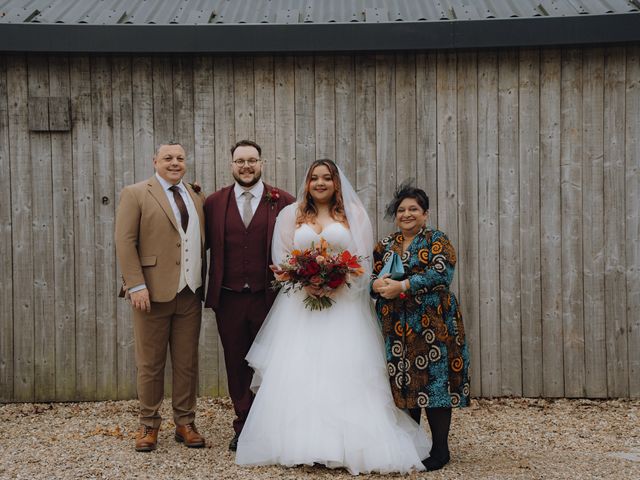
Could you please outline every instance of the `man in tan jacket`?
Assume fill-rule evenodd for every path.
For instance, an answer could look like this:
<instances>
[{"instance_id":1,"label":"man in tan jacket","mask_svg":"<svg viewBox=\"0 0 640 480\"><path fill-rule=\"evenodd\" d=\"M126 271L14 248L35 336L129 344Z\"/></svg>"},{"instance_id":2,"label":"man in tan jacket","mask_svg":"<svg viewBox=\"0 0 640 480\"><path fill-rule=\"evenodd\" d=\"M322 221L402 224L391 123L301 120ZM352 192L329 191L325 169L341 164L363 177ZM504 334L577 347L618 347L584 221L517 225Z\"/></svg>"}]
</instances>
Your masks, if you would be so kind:
<instances>
[{"instance_id":1,"label":"man in tan jacket","mask_svg":"<svg viewBox=\"0 0 640 480\"><path fill-rule=\"evenodd\" d=\"M121 193L116 219L115 234L117 257L123 275L123 294L130 299L133 310L138 397L140 404L140 426L135 445L136 451L150 451L155 449L161 420L159 413L164 394L164 374L167 346L170 346L173 373L172 390L172 405L175 424L175 439L190 447L204 447L205 441L195 427L196 390L198 382L198 342L201 322L204 254L205 256L204 233L203 197L198 188L182 182L186 169L186 155L183 147L175 142L159 145L153 160L156 174L145 181L125 187Z\"/></svg>"}]
</instances>

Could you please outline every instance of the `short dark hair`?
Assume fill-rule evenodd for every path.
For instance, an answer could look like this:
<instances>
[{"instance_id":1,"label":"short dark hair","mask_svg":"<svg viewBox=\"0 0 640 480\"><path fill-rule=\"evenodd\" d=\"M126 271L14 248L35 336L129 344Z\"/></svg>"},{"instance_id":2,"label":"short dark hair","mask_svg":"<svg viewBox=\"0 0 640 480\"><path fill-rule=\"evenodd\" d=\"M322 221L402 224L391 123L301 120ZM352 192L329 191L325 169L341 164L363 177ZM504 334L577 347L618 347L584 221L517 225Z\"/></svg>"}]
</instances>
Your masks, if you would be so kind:
<instances>
[{"instance_id":1,"label":"short dark hair","mask_svg":"<svg viewBox=\"0 0 640 480\"><path fill-rule=\"evenodd\" d=\"M261 156L261 148L256 142L249 140L244 139L246 140L241 140L239 141L231 147L231 155L233 156L234 153L237 148L243 146L247 146L254 147L258 152L259 156Z\"/></svg>"},{"instance_id":2,"label":"short dark hair","mask_svg":"<svg viewBox=\"0 0 640 480\"><path fill-rule=\"evenodd\" d=\"M425 191L414 186L411 181L404 181L397 189L394 194L393 198L389 204L387 204L385 211L385 217L392 220L395 216L401 202L405 199L410 198L415 200L422 209L426 212L429 208L429 199Z\"/></svg>"}]
</instances>

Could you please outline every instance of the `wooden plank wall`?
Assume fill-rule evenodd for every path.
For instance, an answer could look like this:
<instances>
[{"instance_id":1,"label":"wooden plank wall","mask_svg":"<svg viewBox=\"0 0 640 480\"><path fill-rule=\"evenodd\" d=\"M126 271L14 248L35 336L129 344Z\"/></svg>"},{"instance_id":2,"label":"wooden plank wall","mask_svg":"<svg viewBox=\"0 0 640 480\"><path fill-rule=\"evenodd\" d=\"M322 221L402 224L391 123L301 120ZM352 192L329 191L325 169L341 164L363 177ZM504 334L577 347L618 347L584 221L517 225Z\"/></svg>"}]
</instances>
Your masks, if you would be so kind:
<instances>
[{"instance_id":1,"label":"wooden plank wall","mask_svg":"<svg viewBox=\"0 0 640 480\"><path fill-rule=\"evenodd\" d=\"M295 194L309 162L319 157L334 157L355 185L372 218L377 237L389 232L393 224L384 217L384 207L399 183L411 177L430 194L432 223L444 230L456 245L459 260L453 289L459 294L472 356L472 392L474 396L640 397L640 45L622 47L525 49L312 56L94 56L0 55L0 164L5 173L0 180L0 401L92 400L135 397L135 375L131 318L129 307L115 296L120 284L113 243L114 212L122 186L150 177L155 144L177 139L186 146L190 159L188 181L197 180L208 194L230 182L229 148L238 138L255 138L263 147L265 180ZM200 394L226 395L226 376L213 313L205 311L200 346Z\"/></svg>"}]
</instances>

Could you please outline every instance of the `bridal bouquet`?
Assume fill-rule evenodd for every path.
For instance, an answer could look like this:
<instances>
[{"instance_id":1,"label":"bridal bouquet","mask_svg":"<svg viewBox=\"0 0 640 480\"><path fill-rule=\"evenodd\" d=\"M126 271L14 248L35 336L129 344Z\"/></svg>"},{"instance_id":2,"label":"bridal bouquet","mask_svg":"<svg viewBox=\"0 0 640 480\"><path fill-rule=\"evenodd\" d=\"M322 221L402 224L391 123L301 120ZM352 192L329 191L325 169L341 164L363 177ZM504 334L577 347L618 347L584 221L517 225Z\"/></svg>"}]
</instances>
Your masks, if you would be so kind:
<instances>
[{"instance_id":1,"label":"bridal bouquet","mask_svg":"<svg viewBox=\"0 0 640 480\"><path fill-rule=\"evenodd\" d=\"M312 244L311 248L302 251L294 249L282 264L270 266L276 278L272 283L274 289L282 288L284 292L295 291L308 286L315 293L309 293L304 300L305 307L311 310L320 310L331 307L334 302L331 297L335 291L343 285L350 286L349 281L350 276L361 276L364 271L361 265L361 257L352 254L347 250L332 253L330 245L323 238L318 245Z\"/></svg>"}]
</instances>

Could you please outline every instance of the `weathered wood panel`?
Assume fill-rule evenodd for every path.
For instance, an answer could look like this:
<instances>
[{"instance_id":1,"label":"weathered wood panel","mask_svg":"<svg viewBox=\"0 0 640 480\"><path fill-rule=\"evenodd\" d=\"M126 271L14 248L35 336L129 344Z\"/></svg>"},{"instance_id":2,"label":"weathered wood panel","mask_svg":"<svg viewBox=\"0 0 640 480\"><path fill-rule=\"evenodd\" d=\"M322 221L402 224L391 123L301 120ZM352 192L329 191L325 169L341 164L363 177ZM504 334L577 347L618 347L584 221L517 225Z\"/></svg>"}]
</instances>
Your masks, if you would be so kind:
<instances>
[{"instance_id":1,"label":"weathered wood panel","mask_svg":"<svg viewBox=\"0 0 640 480\"><path fill-rule=\"evenodd\" d=\"M539 51L527 49L520 52L519 67L519 109L518 128L519 162L518 169L519 175L520 233L519 243L521 268L520 283L521 295L522 375L524 396L534 397L542 395L542 347L540 261L540 200L539 196L540 174L539 142L540 132L540 111L539 84L540 66Z\"/></svg>"},{"instance_id":2,"label":"weathered wood panel","mask_svg":"<svg viewBox=\"0 0 640 480\"><path fill-rule=\"evenodd\" d=\"M93 159L92 101L91 92L90 58L84 57L72 57L70 61L70 81L73 124L72 139L72 154L74 161L74 214L75 250L74 254L75 264L76 317L76 399L81 400L96 399L97 352L96 341L96 305L95 284L96 280L94 210Z\"/></svg>"},{"instance_id":3,"label":"weathered wood panel","mask_svg":"<svg viewBox=\"0 0 640 480\"><path fill-rule=\"evenodd\" d=\"M416 67L415 54L410 53L396 54L395 83L396 137L395 141L396 155L396 166L397 178L399 182L415 178L417 173L417 150L416 139L417 131L416 108Z\"/></svg>"},{"instance_id":4,"label":"weathered wood panel","mask_svg":"<svg viewBox=\"0 0 640 480\"><path fill-rule=\"evenodd\" d=\"M269 56L257 57L254 61L255 134L253 138L262 147L262 158L265 159L262 167L264 178L268 183L274 183L276 176L275 114L275 96L273 62L273 58Z\"/></svg>"},{"instance_id":5,"label":"weathered wood panel","mask_svg":"<svg viewBox=\"0 0 640 480\"><path fill-rule=\"evenodd\" d=\"M174 61L168 57L158 56L154 56L152 62L152 73L153 77L152 81L153 91L153 119L154 147L156 147L161 143L171 141L175 141L174 116L174 110L173 67Z\"/></svg>"},{"instance_id":6,"label":"weathered wood panel","mask_svg":"<svg viewBox=\"0 0 640 480\"><path fill-rule=\"evenodd\" d=\"M357 190L356 165L356 144L354 140L356 135L356 114L355 71L354 60L352 56L341 55L335 58L335 156L335 160Z\"/></svg>"},{"instance_id":7,"label":"weathered wood panel","mask_svg":"<svg viewBox=\"0 0 640 480\"><path fill-rule=\"evenodd\" d=\"M606 247L604 251L605 300L607 367L608 394L612 396L627 396L629 391L626 303L626 274L625 191L625 84L625 52L623 47L605 49L604 98L604 136L607 140L604 147L604 202L606 214L604 220L604 237L606 241Z\"/></svg>"},{"instance_id":8,"label":"weathered wood panel","mask_svg":"<svg viewBox=\"0 0 640 480\"><path fill-rule=\"evenodd\" d=\"M175 140L181 143L187 152L188 168L186 180L192 182L195 178L195 172L193 168L194 136L194 82L193 61L191 57L179 57L173 64L173 114L174 134Z\"/></svg>"},{"instance_id":9,"label":"weathered wood panel","mask_svg":"<svg viewBox=\"0 0 640 480\"><path fill-rule=\"evenodd\" d=\"M478 59L478 217L478 292L480 302L479 311L480 335L477 340L480 345L480 363L472 367L472 375L480 377L481 384L480 393L489 397L501 395L500 281L499 272L499 216L498 203L499 199L498 182L498 59L497 52L479 52Z\"/></svg>"},{"instance_id":10,"label":"weathered wood panel","mask_svg":"<svg viewBox=\"0 0 640 480\"><path fill-rule=\"evenodd\" d=\"M65 375L60 372L76 372L75 305L74 262L74 231L73 176L68 174L72 165L72 140L70 131L51 133L52 182L55 193L52 200L53 215L54 253L55 345L55 400L71 400L75 399L76 383L75 375ZM50 94L55 97L65 98L68 103L70 95L69 63L67 57L49 56L49 82Z\"/></svg>"},{"instance_id":11,"label":"weathered wood panel","mask_svg":"<svg viewBox=\"0 0 640 480\"><path fill-rule=\"evenodd\" d=\"M298 186L296 182L296 125L295 102L295 74L293 57L284 56L274 58L274 78L275 137L275 166L276 170L275 179L276 186L296 196Z\"/></svg>"},{"instance_id":12,"label":"weathered wood panel","mask_svg":"<svg viewBox=\"0 0 640 480\"><path fill-rule=\"evenodd\" d=\"M583 251L582 244L583 228L581 211L582 195L582 160L583 152L582 139L582 50L570 49L563 52L561 78L561 156L560 161L562 216L562 257L561 264L562 272L563 310L564 369L565 395L569 397L582 397L585 393L583 275Z\"/></svg>"},{"instance_id":13,"label":"weathered wood panel","mask_svg":"<svg viewBox=\"0 0 640 480\"><path fill-rule=\"evenodd\" d=\"M629 373L629 395L633 398L640 398L640 244L638 240L640 236L640 114L640 46L631 46L626 49L626 116L625 120L626 128L625 170L626 174L626 277L627 319L629 331L628 337Z\"/></svg>"},{"instance_id":14,"label":"weathered wood panel","mask_svg":"<svg viewBox=\"0 0 640 480\"><path fill-rule=\"evenodd\" d=\"M436 70L437 58L434 52L417 54L416 59L416 151L417 161L416 184L422 186L429 197L430 204L429 222L434 225L438 225L438 190L437 175L438 143L437 117Z\"/></svg>"},{"instance_id":15,"label":"weathered wood panel","mask_svg":"<svg viewBox=\"0 0 640 480\"><path fill-rule=\"evenodd\" d=\"M356 176L351 180L355 184L360 197L369 214L374 232L374 237L379 238L376 234L377 226L375 219L383 213L384 205L379 205L376 212L376 189L377 173L372 164L372 160L376 154L376 124L375 107L376 99L375 68L375 56L367 55L356 58L355 73L355 136L354 140L355 152Z\"/></svg>"},{"instance_id":16,"label":"weathered wood panel","mask_svg":"<svg viewBox=\"0 0 640 480\"><path fill-rule=\"evenodd\" d=\"M110 58L98 57L91 59L91 90L93 159L94 171L94 215L95 262L97 266L95 280L95 304L97 372L97 383L96 394L97 398L117 399L117 322L113 322L116 312L116 299L113 294L113 287L119 283L116 274L115 242L113 236L115 225L115 212L113 204L117 195L114 186L113 101L111 88L112 82Z\"/></svg>"},{"instance_id":17,"label":"weathered wood panel","mask_svg":"<svg viewBox=\"0 0 640 480\"><path fill-rule=\"evenodd\" d=\"M8 76L7 83L8 111L10 162L10 179L21 188L11 188L11 212L12 237L13 299L13 399L20 401L29 401L35 398L34 383L35 379L34 362L35 337L34 324L33 260L32 231L33 214L32 197L32 168L29 151L28 110L28 87L27 62L25 56L9 56L6 64Z\"/></svg>"},{"instance_id":18,"label":"weathered wood panel","mask_svg":"<svg viewBox=\"0 0 640 480\"><path fill-rule=\"evenodd\" d=\"M234 99L233 68L232 59L228 57L214 57L214 97L215 167L216 179L215 188L217 189L230 184L233 180L231 169L231 155L229 150L240 136L236 136L235 127Z\"/></svg>"},{"instance_id":19,"label":"weathered wood panel","mask_svg":"<svg viewBox=\"0 0 640 480\"><path fill-rule=\"evenodd\" d=\"M584 190L582 202L583 224L586 230L583 236L584 300L584 310L589 313L589 321L585 322L585 385L586 395L590 397L607 397L606 350L605 340L606 336L604 290L604 232L602 226L604 222L603 171L603 135L604 107L603 100L604 58L602 49L593 49L585 53L583 61L583 119L584 161L583 178Z\"/></svg>"},{"instance_id":20,"label":"weathered wood panel","mask_svg":"<svg viewBox=\"0 0 640 480\"><path fill-rule=\"evenodd\" d=\"M154 138L153 93L153 72L152 59L148 57L133 57L132 62L132 90L133 112L135 178L136 182L149 178L153 173L153 166L152 161L156 147Z\"/></svg>"},{"instance_id":21,"label":"weathered wood panel","mask_svg":"<svg viewBox=\"0 0 640 480\"><path fill-rule=\"evenodd\" d=\"M254 85L253 58L248 56L239 56L233 58L233 75L232 79L234 92L233 99L234 101L233 108L235 116L235 135L237 140L244 139L251 139L255 138L255 119L254 106L255 102L254 93ZM227 148L231 148L230 144Z\"/></svg>"},{"instance_id":22,"label":"weathered wood panel","mask_svg":"<svg viewBox=\"0 0 640 480\"><path fill-rule=\"evenodd\" d=\"M376 55L375 84L376 146L376 159L385 159L376 163L377 204L382 208L391 199L397 183L396 130L395 93L395 65L394 56L390 55ZM385 220L384 215L380 215L380 210L377 217L377 229L378 237L382 237L395 230L394 220Z\"/></svg>"},{"instance_id":23,"label":"weathered wood panel","mask_svg":"<svg viewBox=\"0 0 640 480\"><path fill-rule=\"evenodd\" d=\"M32 168L33 214L33 258L34 330L35 336L34 340L35 398L40 401L46 401L55 398L55 324L54 319L50 314L54 309L54 273L52 205L53 188L50 180L52 172L51 163L51 137L49 131L31 131L29 137ZM35 113L45 119L45 130L48 130L49 119L48 104L46 100L49 95L49 81L47 57L43 55L29 55L28 60L28 85L29 101L40 98L46 99L41 104L45 111ZM34 113L30 107L30 115Z\"/></svg>"},{"instance_id":24,"label":"weathered wood panel","mask_svg":"<svg viewBox=\"0 0 640 480\"><path fill-rule=\"evenodd\" d=\"M438 52L436 59L437 131L439 140L437 149L438 161L436 169L436 175L438 187L437 194L437 202L438 222L435 226L445 232L455 248L459 248L458 221L458 207L459 203L458 186L458 164L457 138L458 134L457 121L457 55L452 52ZM454 277L451 287L454 292L459 292L460 271Z\"/></svg>"},{"instance_id":25,"label":"weathered wood panel","mask_svg":"<svg viewBox=\"0 0 640 480\"><path fill-rule=\"evenodd\" d=\"M564 363L563 345L561 256L562 250L562 233L560 167L561 76L561 51L556 49L542 51L540 87L541 102L540 107L540 168L541 268L542 319L543 395L551 397L562 397L564 393Z\"/></svg>"},{"instance_id":26,"label":"weathered wood panel","mask_svg":"<svg viewBox=\"0 0 640 480\"><path fill-rule=\"evenodd\" d=\"M296 187L302 183L308 167L311 162L316 159L315 110L314 58L307 56L295 57L295 84L294 88L295 130L295 167Z\"/></svg>"},{"instance_id":27,"label":"weathered wood panel","mask_svg":"<svg viewBox=\"0 0 640 480\"><path fill-rule=\"evenodd\" d=\"M507 50L499 52L498 61L498 128L499 168L498 173L499 195L499 242L501 333L501 366L502 394L520 396L522 392L522 356L520 288L521 275L520 252L519 160L519 138L518 67L519 57L517 51Z\"/></svg>"},{"instance_id":28,"label":"weathered wood panel","mask_svg":"<svg viewBox=\"0 0 640 480\"><path fill-rule=\"evenodd\" d=\"M318 56L314 58L314 67L313 78L315 105L314 111L315 115L315 158L327 158L335 160L335 138L336 134L335 129L335 69L333 56Z\"/></svg>"},{"instance_id":29,"label":"weathered wood panel","mask_svg":"<svg viewBox=\"0 0 640 480\"><path fill-rule=\"evenodd\" d=\"M119 201L119 194L124 187L135 182L135 154L132 76L133 72L131 58L126 56L113 57L112 66L113 137L114 193L113 201L117 207ZM136 378L132 312L129 303L117 300L116 305L117 387L117 398L130 398L136 395L135 382ZM116 263L116 289L118 289L121 281L121 271ZM113 295L111 287L108 291Z\"/></svg>"},{"instance_id":30,"label":"weathered wood panel","mask_svg":"<svg viewBox=\"0 0 640 480\"><path fill-rule=\"evenodd\" d=\"M154 59L150 57L133 57L132 62L132 106L134 141L134 181L139 182L148 179L154 172L152 162L156 148L156 131L154 127ZM135 343L133 347L134 361L135 363ZM128 316L132 319L132 315L129 311ZM163 137L162 141L170 140ZM133 329L130 323L131 333Z\"/></svg>"},{"instance_id":31,"label":"weathered wood panel","mask_svg":"<svg viewBox=\"0 0 640 480\"><path fill-rule=\"evenodd\" d=\"M213 61L211 57L205 56L198 56L193 59L193 112L194 134L194 145L188 156L193 159L192 166L193 170L192 175L201 186L205 195L215 191L216 180L215 157L215 130L214 126L215 110Z\"/></svg>"},{"instance_id":32,"label":"weathered wood panel","mask_svg":"<svg viewBox=\"0 0 640 480\"><path fill-rule=\"evenodd\" d=\"M13 324L14 320L13 309L13 269L12 222L11 175L0 175L0 333L0 395L0 402L11 401L14 397L13 387L14 379L14 350L13 346L14 334ZM6 56L0 56L0 168L4 172L11 172L11 159L9 147L9 137L10 133L9 118L7 72L7 60Z\"/></svg>"},{"instance_id":33,"label":"weathered wood panel","mask_svg":"<svg viewBox=\"0 0 640 480\"><path fill-rule=\"evenodd\" d=\"M399 182L410 177L431 196L430 222L447 232L459 254L454 290L460 298L472 354L472 395L590 396L639 396L640 342L639 204L640 64L638 47L541 49L302 56L0 56L0 162L10 172L0 182L2 258L0 400L129 398L135 395L134 347L129 304L115 298L120 283L113 250L113 218L119 192L125 185L150 177L156 142L175 139L187 147L189 167L186 181L198 180L207 194L232 182L229 147L242 136L255 139L263 146L264 180L295 194L310 162L320 156L334 157L353 182L373 220L377 239L395 227L384 218L384 208ZM225 367L212 311L204 311L200 349L200 394L227 395ZM71 131L56 130L64 121L66 103L70 105Z\"/></svg>"}]
</instances>

